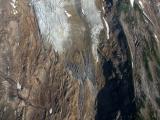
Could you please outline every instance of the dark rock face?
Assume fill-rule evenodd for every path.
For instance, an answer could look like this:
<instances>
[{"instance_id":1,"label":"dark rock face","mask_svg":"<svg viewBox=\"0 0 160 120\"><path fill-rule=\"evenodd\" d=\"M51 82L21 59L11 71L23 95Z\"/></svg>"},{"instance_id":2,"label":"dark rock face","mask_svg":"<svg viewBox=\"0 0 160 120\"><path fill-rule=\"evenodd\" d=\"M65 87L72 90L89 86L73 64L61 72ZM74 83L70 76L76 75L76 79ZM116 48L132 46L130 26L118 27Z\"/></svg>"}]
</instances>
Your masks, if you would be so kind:
<instances>
[{"instance_id":1,"label":"dark rock face","mask_svg":"<svg viewBox=\"0 0 160 120\"><path fill-rule=\"evenodd\" d=\"M103 70L103 74L105 78L106 83L104 87L102 88L98 94L97 99L97 111L96 120L112 120L116 119L129 120L133 120L135 119L136 111L136 107L134 99L135 98L133 82L132 69L130 58L129 49L127 41L124 33L122 28L119 23L119 22L114 21L118 24L113 25L113 32L118 31L119 31L116 36L118 47L115 51L112 51L112 55L111 58L108 58L109 60L104 59L102 68Z\"/></svg>"},{"instance_id":2,"label":"dark rock face","mask_svg":"<svg viewBox=\"0 0 160 120\"><path fill-rule=\"evenodd\" d=\"M158 116L159 110L158 103L155 98L159 98L159 87L156 87L159 82L159 78L156 73L158 72L154 67L154 65L159 66L158 61L159 47L158 49L157 44L159 46L158 40L157 33L159 33L159 18L156 9L160 9L155 6L155 3L159 3L159 1L154 2L150 1L150 3L154 3L151 6L143 1L139 1L134 3L134 7L132 8L128 5L129 1L120 0L116 2L114 0L112 8L108 7L110 1L105 1L104 5L106 9L106 13L105 15L110 28L110 39L102 45L100 47L102 55L107 59L109 69L115 69L105 73L112 74L114 70L114 72L119 74L114 75L115 78L112 79L116 80L117 78L117 82L111 83L116 85L115 86L119 83L124 84L122 89L128 90L128 92L122 92L120 85L118 92L121 92L122 95L126 95L128 100L132 107L125 107L125 104L123 107L116 107L115 110L117 112L113 112L113 114L107 114L104 109L107 111L107 107L103 107L104 105L99 102L97 103L102 107L97 110L101 109L96 115L101 119L107 119L107 115L111 115L112 119L117 118L117 114L120 118L118 119L124 119L128 116L125 116L120 109L124 109L127 108L127 111L131 111L127 114L131 117L125 119L127 119L147 119L145 120L154 119L159 119L159 114ZM106 76L107 80L106 85L102 91L100 100L103 99L108 100L110 97L107 98L108 93L112 78L112 77ZM124 71L127 69L127 77ZM125 84L128 84L129 88L125 87ZM115 57L118 52L119 57ZM108 47L108 51L104 48ZM100 111L103 109L102 114ZM119 66L121 70L118 70ZM121 82L118 82L120 78ZM123 80L123 75L125 76ZM121 106L123 103L121 101ZM104 64L105 67L105 61ZM122 72L116 72L120 71Z\"/></svg>"},{"instance_id":3,"label":"dark rock face","mask_svg":"<svg viewBox=\"0 0 160 120\"><path fill-rule=\"evenodd\" d=\"M130 5L130 1L124 0L33 0L0 0L0 119L3 120L160 120L160 114L160 42L160 0L135 0L133 6Z\"/></svg>"}]
</instances>

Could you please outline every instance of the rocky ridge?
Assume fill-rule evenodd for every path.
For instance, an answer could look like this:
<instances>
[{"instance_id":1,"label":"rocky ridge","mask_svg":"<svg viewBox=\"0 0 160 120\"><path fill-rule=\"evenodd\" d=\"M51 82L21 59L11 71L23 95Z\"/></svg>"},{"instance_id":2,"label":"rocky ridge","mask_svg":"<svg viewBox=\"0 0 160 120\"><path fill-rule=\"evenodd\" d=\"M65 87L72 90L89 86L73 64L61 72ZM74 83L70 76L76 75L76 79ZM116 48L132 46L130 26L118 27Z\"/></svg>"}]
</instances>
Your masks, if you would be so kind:
<instances>
[{"instance_id":1,"label":"rocky ridge","mask_svg":"<svg viewBox=\"0 0 160 120\"><path fill-rule=\"evenodd\" d=\"M22 0L0 0L0 82L0 118L3 120L64 120L129 120L156 120L160 119L159 113L160 101L160 83L159 78L160 56L159 52L160 14L160 0L136 0L134 1L120 0L115 1L111 0L92 0L88 1L68 0L64 1L54 0L34 0L30 1Z\"/></svg>"}]
</instances>

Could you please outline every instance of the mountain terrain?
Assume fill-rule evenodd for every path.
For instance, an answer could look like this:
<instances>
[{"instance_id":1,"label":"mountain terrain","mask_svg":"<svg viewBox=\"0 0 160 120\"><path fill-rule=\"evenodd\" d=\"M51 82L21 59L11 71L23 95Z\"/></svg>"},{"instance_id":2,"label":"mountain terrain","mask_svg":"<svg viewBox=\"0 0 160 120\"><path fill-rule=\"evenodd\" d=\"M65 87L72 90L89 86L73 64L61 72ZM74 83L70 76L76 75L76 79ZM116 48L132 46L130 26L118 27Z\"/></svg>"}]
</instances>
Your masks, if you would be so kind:
<instances>
[{"instance_id":1,"label":"mountain terrain","mask_svg":"<svg viewBox=\"0 0 160 120\"><path fill-rule=\"evenodd\" d=\"M0 119L3 120L160 120L160 29L160 0L70 0L0 0Z\"/></svg>"}]
</instances>

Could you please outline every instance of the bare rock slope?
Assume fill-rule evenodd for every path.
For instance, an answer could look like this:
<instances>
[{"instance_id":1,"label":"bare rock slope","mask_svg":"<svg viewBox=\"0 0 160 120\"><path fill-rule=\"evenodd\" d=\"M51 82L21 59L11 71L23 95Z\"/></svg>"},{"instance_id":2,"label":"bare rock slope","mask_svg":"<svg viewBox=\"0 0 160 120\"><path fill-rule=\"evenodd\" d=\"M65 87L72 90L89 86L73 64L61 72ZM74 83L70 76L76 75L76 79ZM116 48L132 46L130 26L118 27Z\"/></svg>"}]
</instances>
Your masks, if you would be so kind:
<instances>
[{"instance_id":1,"label":"bare rock slope","mask_svg":"<svg viewBox=\"0 0 160 120\"><path fill-rule=\"evenodd\" d=\"M160 47L160 1L158 0L67 0L0 0L0 119L3 120L160 120Z\"/></svg>"}]
</instances>

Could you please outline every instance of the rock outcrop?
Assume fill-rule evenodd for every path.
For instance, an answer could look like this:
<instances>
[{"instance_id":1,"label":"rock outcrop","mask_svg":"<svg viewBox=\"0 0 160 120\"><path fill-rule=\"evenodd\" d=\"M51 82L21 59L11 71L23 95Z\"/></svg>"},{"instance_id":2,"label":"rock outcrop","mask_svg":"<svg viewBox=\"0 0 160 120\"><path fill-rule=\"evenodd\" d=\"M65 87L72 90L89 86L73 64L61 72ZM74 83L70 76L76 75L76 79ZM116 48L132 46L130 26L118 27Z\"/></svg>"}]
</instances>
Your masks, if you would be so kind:
<instances>
[{"instance_id":1,"label":"rock outcrop","mask_svg":"<svg viewBox=\"0 0 160 120\"><path fill-rule=\"evenodd\" d=\"M160 1L158 0L105 0L0 0L0 119L5 120L156 120L160 119L160 50L159 46L160 34Z\"/></svg>"}]
</instances>

